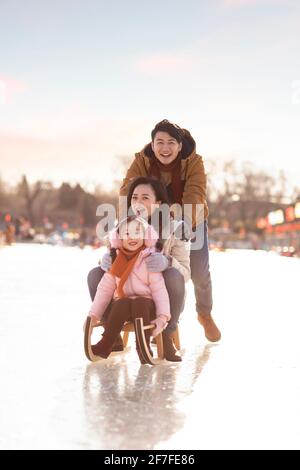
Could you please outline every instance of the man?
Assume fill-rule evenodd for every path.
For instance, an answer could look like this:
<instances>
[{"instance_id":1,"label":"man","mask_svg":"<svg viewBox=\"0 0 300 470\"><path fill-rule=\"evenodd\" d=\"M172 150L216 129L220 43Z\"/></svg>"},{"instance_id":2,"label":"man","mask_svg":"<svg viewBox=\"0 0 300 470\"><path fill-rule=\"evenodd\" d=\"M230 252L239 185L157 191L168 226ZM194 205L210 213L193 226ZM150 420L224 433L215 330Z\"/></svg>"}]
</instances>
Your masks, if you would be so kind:
<instances>
[{"instance_id":1,"label":"man","mask_svg":"<svg viewBox=\"0 0 300 470\"><path fill-rule=\"evenodd\" d=\"M152 139L151 143L147 144L141 152L137 153L127 173L120 190L120 195L127 195L129 187L134 179L140 176L155 176L166 185L170 202L180 204L183 208L187 204L192 205L192 223L193 231L197 235L192 239L190 256L191 270L191 276L194 286L198 319L204 329L206 338L213 342L220 340L221 334L211 315L212 305L212 289L209 265L209 257L207 231L207 225L208 209L206 199L206 177L202 157L196 154L196 144L189 131L183 129L167 120L163 120L156 125L151 134ZM166 269L166 263L160 262L156 256L156 261L151 270L155 271ZM199 236L202 237L199 245Z\"/></svg>"}]
</instances>

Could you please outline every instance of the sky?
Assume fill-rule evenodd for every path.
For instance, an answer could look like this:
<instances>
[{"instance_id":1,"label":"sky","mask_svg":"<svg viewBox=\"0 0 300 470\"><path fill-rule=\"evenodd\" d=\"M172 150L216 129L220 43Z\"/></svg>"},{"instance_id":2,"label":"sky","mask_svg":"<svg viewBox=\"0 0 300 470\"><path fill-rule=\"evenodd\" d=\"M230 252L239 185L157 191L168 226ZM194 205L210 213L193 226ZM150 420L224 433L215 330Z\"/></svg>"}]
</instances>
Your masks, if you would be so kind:
<instances>
[{"instance_id":1,"label":"sky","mask_svg":"<svg viewBox=\"0 0 300 470\"><path fill-rule=\"evenodd\" d=\"M156 122L166 118L190 130L197 143L197 151L207 161L221 162L228 160L253 162L257 167L275 173L283 168L291 185L300 184L300 2L296 0L166 0L162 1L118 0L0 0L0 175L3 180L13 183L25 172L31 181L39 179L51 180L58 185L61 181L80 182L88 188L98 184L107 189L115 178L120 178L124 171L119 159L125 156L132 157L150 141L150 133Z\"/></svg>"}]
</instances>

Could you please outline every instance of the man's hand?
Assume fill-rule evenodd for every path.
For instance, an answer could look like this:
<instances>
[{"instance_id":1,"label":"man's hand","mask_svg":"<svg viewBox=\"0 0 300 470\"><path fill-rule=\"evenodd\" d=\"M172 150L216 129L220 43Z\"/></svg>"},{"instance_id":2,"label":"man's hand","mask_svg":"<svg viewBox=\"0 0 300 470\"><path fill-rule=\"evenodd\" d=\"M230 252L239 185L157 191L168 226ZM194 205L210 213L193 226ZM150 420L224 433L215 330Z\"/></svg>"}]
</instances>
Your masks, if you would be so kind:
<instances>
[{"instance_id":1,"label":"man's hand","mask_svg":"<svg viewBox=\"0 0 300 470\"><path fill-rule=\"evenodd\" d=\"M152 253L146 260L146 264L148 272L161 272L166 270L169 266L169 259L164 255L160 253Z\"/></svg>"}]
</instances>

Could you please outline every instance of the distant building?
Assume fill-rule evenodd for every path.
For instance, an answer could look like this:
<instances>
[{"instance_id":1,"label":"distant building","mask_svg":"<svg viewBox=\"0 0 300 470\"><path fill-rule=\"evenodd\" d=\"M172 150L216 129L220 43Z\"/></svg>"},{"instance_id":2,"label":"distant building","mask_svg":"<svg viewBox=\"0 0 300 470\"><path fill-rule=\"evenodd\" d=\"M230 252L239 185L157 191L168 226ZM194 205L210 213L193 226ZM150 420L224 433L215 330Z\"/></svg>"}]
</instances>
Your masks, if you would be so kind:
<instances>
[{"instance_id":1,"label":"distant building","mask_svg":"<svg viewBox=\"0 0 300 470\"><path fill-rule=\"evenodd\" d=\"M268 213L266 217L259 218L257 221L257 228L262 229L264 234L265 243L268 248L276 248L286 254L300 253L300 201L298 201L294 204L289 206L284 209L277 209Z\"/></svg>"}]
</instances>

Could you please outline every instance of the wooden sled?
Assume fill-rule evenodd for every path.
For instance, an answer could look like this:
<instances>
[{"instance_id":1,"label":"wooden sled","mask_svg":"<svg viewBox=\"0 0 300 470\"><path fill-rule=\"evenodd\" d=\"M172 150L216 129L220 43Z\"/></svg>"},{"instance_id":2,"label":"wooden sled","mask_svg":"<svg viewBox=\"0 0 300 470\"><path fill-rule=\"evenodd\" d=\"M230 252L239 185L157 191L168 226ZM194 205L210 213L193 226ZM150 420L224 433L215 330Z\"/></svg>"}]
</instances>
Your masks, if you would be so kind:
<instances>
[{"instance_id":1,"label":"wooden sled","mask_svg":"<svg viewBox=\"0 0 300 470\"><path fill-rule=\"evenodd\" d=\"M137 318L134 323L132 322L125 323L125 324L122 330L123 334L123 341L124 349L127 347L129 334L131 332L135 332L137 342L143 362L151 365L157 365L164 357L162 334L156 335L157 354L157 358L155 358L151 355L145 339L145 330L154 328L154 325L144 325L143 318ZM92 332L91 317L88 315L86 322L84 334L84 348L87 359L93 363L104 359L94 354L91 347L91 338ZM179 351L180 345L178 327L173 338L175 346ZM93 327L101 326L100 322Z\"/></svg>"}]
</instances>

